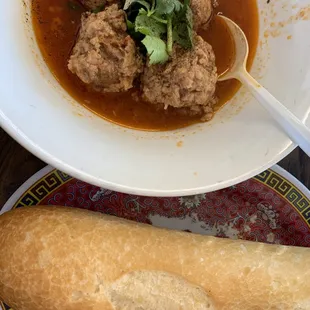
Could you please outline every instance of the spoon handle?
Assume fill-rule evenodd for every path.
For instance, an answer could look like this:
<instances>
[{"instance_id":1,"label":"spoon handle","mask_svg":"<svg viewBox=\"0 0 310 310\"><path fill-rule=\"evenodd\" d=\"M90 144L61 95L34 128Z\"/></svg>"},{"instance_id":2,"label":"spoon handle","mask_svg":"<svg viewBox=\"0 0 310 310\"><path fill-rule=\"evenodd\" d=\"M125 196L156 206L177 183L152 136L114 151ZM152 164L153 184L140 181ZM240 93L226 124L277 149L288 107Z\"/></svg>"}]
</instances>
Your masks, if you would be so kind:
<instances>
[{"instance_id":1,"label":"spoon handle","mask_svg":"<svg viewBox=\"0 0 310 310\"><path fill-rule=\"evenodd\" d=\"M245 70L238 73L238 79L246 86L247 86L254 96L271 115L288 135L292 141L299 145L302 150L310 157L310 129L305 125L291 112L282 104L274 97L261 85Z\"/></svg>"}]
</instances>

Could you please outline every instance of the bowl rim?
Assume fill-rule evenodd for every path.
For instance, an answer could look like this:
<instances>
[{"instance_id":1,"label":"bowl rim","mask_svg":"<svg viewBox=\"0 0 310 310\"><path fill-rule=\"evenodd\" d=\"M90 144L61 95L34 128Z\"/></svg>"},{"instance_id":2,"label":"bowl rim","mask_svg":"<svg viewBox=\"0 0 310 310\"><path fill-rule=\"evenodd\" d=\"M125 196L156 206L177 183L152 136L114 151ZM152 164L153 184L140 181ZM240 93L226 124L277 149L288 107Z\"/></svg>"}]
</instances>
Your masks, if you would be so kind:
<instances>
[{"instance_id":1,"label":"bowl rim","mask_svg":"<svg viewBox=\"0 0 310 310\"><path fill-rule=\"evenodd\" d=\"M106 181L98 177L95 177L86 172L74 167L69 164L64 162L43 149L38 145L36 144L26 135L0 110L0 124L4 131L5 131L16 141L27 150L43 161L75 178L79 179L83 181L106 189L129 194L145 196L168 197L186 196L206 193L229 187L247 180L261 173L276 164L292 152L296 147L298 146L291 141L286 148L273 157L274 158L261 166L235 178L230 179L210 185L187 189L167 190L147 189L127 186L111 182Z\"/></svg>"}]
</instances>

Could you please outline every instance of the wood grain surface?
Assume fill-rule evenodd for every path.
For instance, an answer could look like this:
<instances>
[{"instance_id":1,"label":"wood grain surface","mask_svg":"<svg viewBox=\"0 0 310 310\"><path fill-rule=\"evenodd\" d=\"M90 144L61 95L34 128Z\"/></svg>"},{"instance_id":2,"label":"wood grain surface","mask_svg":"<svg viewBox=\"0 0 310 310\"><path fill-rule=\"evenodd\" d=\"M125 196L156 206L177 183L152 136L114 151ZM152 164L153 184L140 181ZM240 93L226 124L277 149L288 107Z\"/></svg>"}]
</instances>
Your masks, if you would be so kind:
<instances>
[{"instance_id":1,"label":"wood grain surface","mask_svg":"<svg viewBox=\"0 0 310 310\"><path fill-rule=\"evenodd\" d=\"M14 192L18 187L36 172L45 166L46 164L27 151L10 137L0 128L0 210L6 201ZM280 163L282 167L291 173L310 189L310 159L299 149L297 149Z\"/></svg>"}]
</instances>

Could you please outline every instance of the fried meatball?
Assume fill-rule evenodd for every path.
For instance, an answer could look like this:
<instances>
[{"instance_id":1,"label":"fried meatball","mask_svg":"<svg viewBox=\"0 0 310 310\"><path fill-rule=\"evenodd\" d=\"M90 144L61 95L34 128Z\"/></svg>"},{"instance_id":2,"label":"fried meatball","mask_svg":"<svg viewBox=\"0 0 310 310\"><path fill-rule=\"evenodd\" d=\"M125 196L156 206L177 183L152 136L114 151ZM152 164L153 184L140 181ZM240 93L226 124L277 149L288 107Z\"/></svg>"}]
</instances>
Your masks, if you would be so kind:
<instances>
[{"instance_id":1,"label":"fried meatball","mask_svg":"<svg viewBox=\"0 0 310 310\"><path fill-rule=\"evenodd\" d=\"M124 12L118 9L117 5L112 5L102 12L95 14L85 13L82 17L81 27L76 44L73 49L68 65L69 70L80 78L85 83L97 91L106 92L116 92L125 91L131 88L135 79L142 70L143 65L140 57L134 42L126 32L126 26Z\"/></svg>"},{"instance_id":2,"label":"fried meatball","mask_svg":"<svg viewBox=\"0 0 310 310\"><path fill-rule=\"evenodd\" d=\"M216 102L214 95L218 76L215 61L215 56L212 47L199 36L195 37L195 47L191 50L185 50L175 45L171 61L161 65L156 65L146 66L143 74L141 78L142 95L144 100L161 108L167 109L170 106L176 108L182 109L186 108L187 114L191 115L196 114L201 114L203 120L209 120L213 115L213 107Z\"/></svg>"},{"instance_id":3,"label":"fried meatball","mask_svg":"<svg viewBox=\"0 0 310 310\"><path fill-rule=\"evenodd\" d=\"M212 15L213 9L213 4L212 0L191 0L190 5L193 13L194 29L198 29L203 28L208 24Z\"/></svg>"}]
</instances>

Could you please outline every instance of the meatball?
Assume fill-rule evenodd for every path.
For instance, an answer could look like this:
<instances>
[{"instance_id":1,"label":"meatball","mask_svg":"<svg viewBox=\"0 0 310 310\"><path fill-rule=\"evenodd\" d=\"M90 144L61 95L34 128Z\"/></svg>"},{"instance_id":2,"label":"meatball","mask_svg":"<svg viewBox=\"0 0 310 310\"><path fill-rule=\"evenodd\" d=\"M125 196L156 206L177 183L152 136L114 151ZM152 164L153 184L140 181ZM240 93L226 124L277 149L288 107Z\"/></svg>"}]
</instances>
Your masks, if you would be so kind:
<instances>
[{"instance_id":1,"label":"meatball","mask_svg":"<svg viewBox=\"0 0 310 310\"><path fill-rule=\"evenodd\" d=\"M204 28L208 23L209 22L212 15L213 9L213 5L212 0L191 0L190 5L193 13L194 29Z\"/></svg>"},{"instance_id":2,"label":"meatball","mask_svg":"<svg viewBox=\"0 0 310 310\"><path fill-rule=\"evenodd\" d=\"M181 109L183 112L185 107L188 115L201 114L203 122L211 119L213 115L213 107L216 102L214 95L218 76L215 61L215 56L212 47L199 36L195 37L195 46L193 50L185 50L176 45L173 51L172 60L162 65L156 65L146 66L143 74L141 78L142 95L144 100L161 108L167 109L169 106Z\"/></svg>"},{"instance_id":3,"label":"meatball","mask_svg":"<svg viewBox=\"0 0 310 310\"><path fill-rule=\"evenodd\" d=\"M85 83L95 90L103 92L116 92L125 91L131 88L135 79L142 71L143 64L134 42L126 32L126 26L124 12L118 9L117 5L112 5L102 12L95 14L85 13L82 17L81 27L76 44L73 49L68 65L69 70L80 78Z\"/></svg>"}]
</instances>

